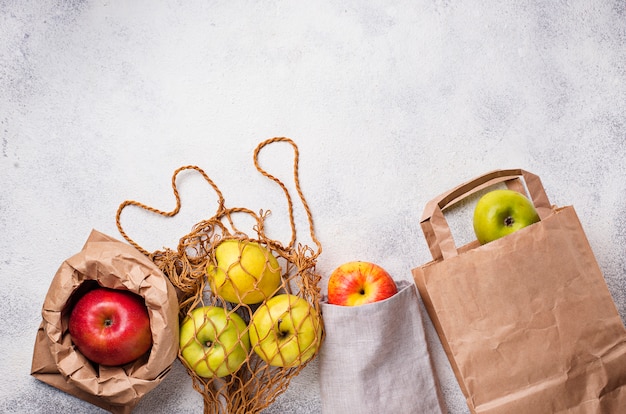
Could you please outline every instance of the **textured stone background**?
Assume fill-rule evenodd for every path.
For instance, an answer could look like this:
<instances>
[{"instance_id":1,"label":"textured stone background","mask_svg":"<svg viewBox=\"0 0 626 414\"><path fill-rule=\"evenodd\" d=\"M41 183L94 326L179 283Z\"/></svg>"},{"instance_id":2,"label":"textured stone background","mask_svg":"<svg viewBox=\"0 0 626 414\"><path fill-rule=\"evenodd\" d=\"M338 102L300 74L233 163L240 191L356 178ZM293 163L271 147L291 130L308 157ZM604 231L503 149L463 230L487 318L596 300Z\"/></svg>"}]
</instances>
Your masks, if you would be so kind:
<instances>
[{"instance_id":1,"label":"textured stone background","mask_svg":"<svg viewBox=\"0 0 626 414\"><path fill-rule=\"evenodd\" d=\"M285 201L278 187L255 172L251 153L260 141L275 136L290 136L299 144L301 183L314 215L317 235L324 245L317 269L324 275L345 261L360 259L379 263L399 279L410 279L410 270L430 259L418 222L424 203L456 184L492 169L521 167L540 175L554 205L574 204L622 317L626 320L626 13L624 1L590 2L586 0L521 2L381 1L118 1L0 0L0 122L2 191L0 195L0 413L102 412L94 407L42 384L28 375L42 303L51 279L63 260L79 251L92 227L118 238L114 217L118 204L129 197L166 210L174 206L169 184L171 173L180 165L195 164L204 168L223 190L228 205L273 210L267 226L278 239L289 240ZM189 174L179 180L184 209L169 221L133 209L124 215L126 230L148 251L175 245L192 224L215 213L215 196L199 177ZM164 383L138 406L137 413L201 412L202 403L178 361ZM320 401L317 364L313 362L266 413L319 413ZM426 325L436 369L450 413L467 413L466 406L430 323ZM287 147L276 146L263 153L262 164L294 188L290 181L292 157ZM467 218L459 218L453 228L460 242L470 237ZM295 206L300 239L307 244L307 229L300 205Z\"/></svg>"}]
</instances>

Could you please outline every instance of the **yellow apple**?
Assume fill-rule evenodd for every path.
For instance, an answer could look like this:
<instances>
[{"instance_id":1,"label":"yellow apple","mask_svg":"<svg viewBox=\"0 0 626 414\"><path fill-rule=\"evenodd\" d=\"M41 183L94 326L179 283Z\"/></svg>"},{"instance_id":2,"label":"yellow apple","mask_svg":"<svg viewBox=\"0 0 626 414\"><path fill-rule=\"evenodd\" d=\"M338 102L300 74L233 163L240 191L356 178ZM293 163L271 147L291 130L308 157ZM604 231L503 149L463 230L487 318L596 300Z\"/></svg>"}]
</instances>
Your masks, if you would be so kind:
<instances>
[{"instance_id":1,"label":"yellow apple","mask_svg":"<svg viewBox=\"0 0 626 414\"><path fill-rule=\"evenodd\" d=\"M249 304L259 303L269 298L276 293L281 284L281 269L277 260L267 248L255 242L231 239L223 241L215 248L214 261L207 266L207 275L210 287L213 292L229 302Z\"/></svg>"},{"instance_id":2,"label":"yellow apple","mask_svg":"<svg viewBox=\"0 0 626 414\"><path fill-rule=\"evenodd\" d=\"M237 371L245 361L248 355L250 348L249 336L246 324L238 314L220 307L212 306L203 306L195 309L186 317L181 325L179 342L182 356L189 367L195 371L199 376L207 378L216 377L223 377Z\"/></svg>"},{"instance_id":3,"label":"yellow apple","mask_svg":"<svg viewBox=\"0 0 626 414\"><path fill-rule=\"evenodd\" d=\"M322 327L321 318L317 311L304 299L291 294L279 294L260 305L253 315L249 327L250 340L252 348L264 361L273 366L288 367L295 367L309 360L316 352L321 344L322 334Z\"/></svg>"}]
</instances>

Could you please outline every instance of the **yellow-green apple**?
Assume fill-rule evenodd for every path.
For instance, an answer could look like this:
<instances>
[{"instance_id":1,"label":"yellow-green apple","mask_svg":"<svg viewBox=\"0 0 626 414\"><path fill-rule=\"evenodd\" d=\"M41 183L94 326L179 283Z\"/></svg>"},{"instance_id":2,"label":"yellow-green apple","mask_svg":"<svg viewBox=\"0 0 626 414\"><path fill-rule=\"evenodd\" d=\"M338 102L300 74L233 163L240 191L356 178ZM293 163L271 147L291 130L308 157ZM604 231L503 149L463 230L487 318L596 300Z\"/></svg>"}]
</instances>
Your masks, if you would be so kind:
<instances>
[{"instance_id":1,"label":"yellow-green apple","mask_svg":"<svg viewBox=\"0 0 626 414\"><path fill-rule=\"evenodd\" d=\"M263 301L276 293L281 284L281 268L277 260L267 248L255 242L240 240L228 239L218 244L214 251L214 259L207 267L207 274L211 290L226 300L234 303L255 304Z\"/></svg>"},{"instance_id":2,"label":"yellow-green apple","mask_svg":"<svg viewBox=\"0 0 626 414\"><path fill-rule=\"evenodd\" d=\"M238 314L216 306L205 306L196 308L189 313L181 324L179 341L182 356L188 366L200 376L205 378L224 377L237 371L245 361L250 349L250 341L246 323Z\"/></svg>"},{"instance_id":3,"label":"yellow-green apple","mask_svg":"<svg viewBox=\"0 0 626 414\"><path fill-rule=\"evenodd\" d=\"M343 264L336 268L330 275L328 285L328 304L347 306L356 306L380 301L388 298L397 293L397 286L394 280L385 269L373 263L361 261L351 261Z\"/></svg>"},{"instance_id":4,"label":"yellow-green apple","mask_svg":"<svg viewBox=\"0 0 626 414\"><path fill-rule=\"evenodd\" d=\"M116 366L125 364L135 360L144 354L151 348L152 340L148 310L142 297L129 291L100 287L88 292L78 299L71 311L69 319L69 331L72 342L80 352L88 359L98 364L110 366Z\"/></svg>"},{"instance_id":5,"label":"yellow-green apple","mask_svg":"<svg viewBox=\"0 0 626 414\"><path fill-rule=\"evenodd\" d=\"M322 328L321 317L315 309L307 300L292 294L278 294L262 304L258 308L252 316L249 330L252 349L269 365L283 367L295 367L309 360L316 352L321 344L322 336Z\"/></svg>"},{"instance_id":6,"label":"yellow-green apple","mask_svg":"<svg viewBox=\"0 0 626 414\"><path fill-rule=\"evenodd\" d=\"M474 209L473 222L474 231L479 242L484 244L502 237L539 221L540 219L536 210L532 202L525 196L517 191L505 189L493 190L483 195L478 201Z\"/></svg>"}]
</instances>

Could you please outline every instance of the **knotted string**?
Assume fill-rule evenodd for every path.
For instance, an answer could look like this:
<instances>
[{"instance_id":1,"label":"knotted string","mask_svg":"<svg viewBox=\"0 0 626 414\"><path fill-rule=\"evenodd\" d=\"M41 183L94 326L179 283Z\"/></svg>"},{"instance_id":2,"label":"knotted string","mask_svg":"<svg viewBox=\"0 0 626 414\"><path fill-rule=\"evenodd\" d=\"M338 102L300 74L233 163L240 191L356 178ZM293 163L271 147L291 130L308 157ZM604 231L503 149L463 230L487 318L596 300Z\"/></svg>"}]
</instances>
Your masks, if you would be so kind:
<instances>
[{"instance_id":1,"label":"knotted string","mask_svg":"<svg viewBox=\"0 0 626 414\"><path fill-rule=\"evenodd\" d=\"M180 167L173 173L171 184L176 203L175 208L170 211L161 210L133 200L127 200L120 204L116 214L116 224L121 235L133 246L153 261L164 273L178 290L180 317L182 321L195 307L207 305L221 306L239 314L248 322L255 309L252 305L229 303L207 288L206 266L214 261L213 252L218 243L228 239L235 239L245 242L256 242L266 246L282 263L282 281L281 292L295 294L307 300L321 317L320 301L321 297L319 283L321 278L315 271L316 260L322 251L322 245L315 235L313 217L300 186L299 175L299 150L294 141L285 137L275 137L259 144L254 151L253 159L255 167L261 174L279 185L287 199L291 238L287 246L267 236L265 230L265 220L271 211L261 211L257 213L245 208L226 208L224 198L219 188L201 168L191 165ZM186 170L193 170L199 173L210 185L218 196L218 207L214 216L195 224L190 232L181 238L176 250L166 249L149 252L128 236L121 224L122 211L131 205L165 217L173 217L180 211L181 201L177 186L177 175ZM256 413L269 406L287 387L291 378L299 373L309 361L291 368L284 368L269 366L251 352L243 367L233 374L223 378L201 378L186 363L179 353L179 357L191 376L193 386L204 398L205 413ZM262 149L271 144L280 142L290 144L294 152L293 177L296 190L306 213L310 236L316 248L296 243L297 235L292 197L284 183L260 166L259 155ZM238 213L254 218L253 230L257 233L254 237L238 229L235 217ZM323 336L323 324L320 328Z\"/></svg>"}]
</instances>

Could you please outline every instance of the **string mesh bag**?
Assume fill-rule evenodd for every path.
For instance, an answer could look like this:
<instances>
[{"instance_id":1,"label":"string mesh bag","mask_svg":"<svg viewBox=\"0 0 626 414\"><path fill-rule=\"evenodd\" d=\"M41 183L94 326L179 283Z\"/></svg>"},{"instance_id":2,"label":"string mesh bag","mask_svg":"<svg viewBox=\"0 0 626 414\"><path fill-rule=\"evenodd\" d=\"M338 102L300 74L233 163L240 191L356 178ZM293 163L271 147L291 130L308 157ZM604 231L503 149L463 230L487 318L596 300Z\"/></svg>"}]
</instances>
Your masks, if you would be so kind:
<instances>
[{"instance_id":1,"label":"string mesh bag","mask_svg":"<svg viewBox=\"0 0 626 414\"><path fill-rule=\"evenodd\" d=\"M291 379L316 357L325 334L320 306L321 295L319 284L321 277L314 268L323 248L315 235L312 215L300 186L298 171L299 150L290 138L278 137L261 142L254 151L254 165L261 174L279 185L286 197L292 238L287 245L266 235L265 222L270 210L255 212L246 208L227 208L221 190L202 169L196 166L182 166L174 172L171 183L176 202L174 211L162 211L133 200L127 200L119 206L116 217L117 228L127 241L150 258L167 276L179 292L180 345L178 357L191 377L193 386L204 398L204 413L258 413L272 404L287 388ZM195 170L210 184L218 198L218 208L215 215L194 225L191 231L180 239L177 248L148 252L130 238L121 226L121 213L127 206L135 206L160 215L170 217L178 213L181 205L176 180L179 173L186 170ZM295 188L306 213L313 247L297 242L293 203L288 189L281 181L264 170L259 163L259 152L267 145L280 142L290 144L294 153L293 175ZM243 218L254 223L251 231L244 231L237 226Z\"/></svg>"}]
</instances>

